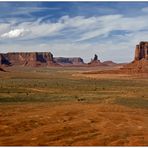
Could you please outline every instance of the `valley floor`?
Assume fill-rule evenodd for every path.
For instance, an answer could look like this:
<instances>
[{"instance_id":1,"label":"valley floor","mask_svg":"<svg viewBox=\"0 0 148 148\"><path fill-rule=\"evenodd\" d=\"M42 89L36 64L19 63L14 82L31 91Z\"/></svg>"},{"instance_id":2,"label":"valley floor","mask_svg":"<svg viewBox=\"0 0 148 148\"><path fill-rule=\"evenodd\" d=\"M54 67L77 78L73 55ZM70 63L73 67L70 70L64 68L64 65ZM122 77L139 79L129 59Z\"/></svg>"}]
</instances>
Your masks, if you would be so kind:
<instances>
[{"instance_id":1,"label":"valley floor","mask_svg":"<svg viewBox=\"0 0 148 148\"><path fill-rule=\"evenodd\" d=\"M107 69L103 67L89 68L76 68L72 67L60 68L33 68L11 67L6 70L10 72L0 72L0 146L78 146L148 146L148 80L146 76L115 75L81 74L87 71L102 70Z\"/></svg>"}]
</instances>

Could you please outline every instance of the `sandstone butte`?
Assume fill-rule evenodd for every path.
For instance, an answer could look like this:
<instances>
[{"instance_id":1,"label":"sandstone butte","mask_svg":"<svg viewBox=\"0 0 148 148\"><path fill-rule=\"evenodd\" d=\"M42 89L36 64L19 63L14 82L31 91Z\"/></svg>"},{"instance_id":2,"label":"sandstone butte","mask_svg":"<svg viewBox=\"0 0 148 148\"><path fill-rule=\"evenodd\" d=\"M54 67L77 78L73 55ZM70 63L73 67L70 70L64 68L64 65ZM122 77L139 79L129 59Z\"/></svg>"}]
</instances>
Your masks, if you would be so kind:
<instances>
[{"instance_id":1,"label":"sandstone butte","mask_svg":"<svg viewBox=\"0 0 148 148\"><path fill-rule=\"evenodd\" d=\"M126 65L122 68L121 67L121 71L125 72L138 73L148 73L148 42L144 41L142 41L137 45L136 46L135 51L135 55L134 60L130 63Z\"/></svg>"},{"instance_id":2,"label":"sandstone butte","mask_svg":"<svg viewBox=\"0 0 148 148\"><path fill-rule=\"evenodd\" d=\"M107 65L103 63L99 60L98 61L98 56L95 54L93 59L87 64L90 66L107 66Z\"/></svg>"}]
</instances>

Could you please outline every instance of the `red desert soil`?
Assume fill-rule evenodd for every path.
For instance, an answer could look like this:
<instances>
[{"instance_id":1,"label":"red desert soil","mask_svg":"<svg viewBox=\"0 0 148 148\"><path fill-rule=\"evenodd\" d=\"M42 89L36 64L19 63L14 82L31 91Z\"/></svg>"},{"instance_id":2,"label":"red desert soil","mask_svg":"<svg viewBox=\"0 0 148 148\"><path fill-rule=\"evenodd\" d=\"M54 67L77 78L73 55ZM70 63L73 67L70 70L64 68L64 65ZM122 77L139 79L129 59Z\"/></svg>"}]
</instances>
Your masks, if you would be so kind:
<instances>
[{"instance_id":1,"label":"red desert soil","mask_svg":"<svg viewBox=\"0 0 148 148\"><path fill-rule=\"evenodd\" d=\"M71 145L76 146L136 146L140 145L141 146L148 145L148 110L144 109L138 109L130 108L118 105L104 104L97 104L80 102L78 103L58 103L26 104L0 105L0 145L3 146L11 146L9 145L18 146L69 146Z\"/></svg>"}]
</instances>

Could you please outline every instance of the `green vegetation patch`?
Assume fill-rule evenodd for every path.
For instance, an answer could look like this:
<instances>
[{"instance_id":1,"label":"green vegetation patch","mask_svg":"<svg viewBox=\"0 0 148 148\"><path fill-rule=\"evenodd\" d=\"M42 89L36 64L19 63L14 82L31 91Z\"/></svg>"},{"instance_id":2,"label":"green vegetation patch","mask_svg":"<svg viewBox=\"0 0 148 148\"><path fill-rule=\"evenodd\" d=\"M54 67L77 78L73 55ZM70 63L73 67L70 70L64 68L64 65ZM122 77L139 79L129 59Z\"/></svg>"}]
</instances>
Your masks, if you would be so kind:
<instances>
[{"instance_id":1,"label":"green vegetation patch","mask_svg":"<svg viewBox=\"0 0 148 148\"><path fill-rule=\"evenodd\" d=\"M115 100L115 103L126 105L127 104L132 104L128 106L134 106L141 103L141 106L147 104L148 93L147 92L148 88L148 84L146 80L128 79L97 79L89 78L77 79L72 76L78 70L75 68L38 68L30 69L28 68L26 72L25 69L20 69L20 73L14 72L16 73L10 72L5 75L1 75L0 82L0 103L11 102L16 102L14 103L23 102L52 102L57 101L55 102L66 101L78 101L98 103L109 101ZM136 98L139 98L138 103L136 103ZM140 99L140 103L139 102Z\"/></svg>"},{"instance_id":2,"label":"green vegetation patch","mask_svg":"<svg viewBox=\"0 0 148 148\"><path fill-rule=\"evenodd\" d=\"M139 98L117 98L119 99L115 99L114 102L114 103L126 106L131 107L137 108L141 108L148 109L148 100L147 99Z\"/></svg>"}]
</instances>

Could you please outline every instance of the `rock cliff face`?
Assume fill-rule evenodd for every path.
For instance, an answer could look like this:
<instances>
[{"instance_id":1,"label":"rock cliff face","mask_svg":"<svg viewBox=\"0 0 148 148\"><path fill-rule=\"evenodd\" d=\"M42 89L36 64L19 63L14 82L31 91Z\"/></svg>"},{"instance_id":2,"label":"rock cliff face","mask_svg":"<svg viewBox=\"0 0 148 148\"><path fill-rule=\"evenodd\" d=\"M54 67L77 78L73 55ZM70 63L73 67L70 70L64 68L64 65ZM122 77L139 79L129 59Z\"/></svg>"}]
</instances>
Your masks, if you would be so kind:
<instances>
[{"instance_id":1,"label":"rock cliff face","mask_svg":"<svg viewBox=\"0 0 148 148\"><path fill-rule=\"evenodd\" d=\"M17 52L19 53L14 53L0 54L0 65L16 65L33 66L50 66L56 64L56 63L53 59L53 55L49 52Z\"/></svg>"},{"instance_id":2,"label":"rock cliff face","mask_svg":"<svg viewBox=\"0 0 148 148\"><path fill-rule=\"evenodd\" d=\"M138 44L140 45L136 45L135 52L135 56L133 62L130 62L132 63L126 65L122 68L120 69L123 70L127 72L138 73L148 73L148 42L145 42L143 41Z\"/></svg>"},{"instance_id":3,"label":"rock cliff face","mask_svg":"<svg viewBox=\"0 0 148 148\"><path fill-rule=\"evenodd\" d=\"M140 44L138 45L136 45L135 54L135 59L133 60L138 61L140 61L138 60L144 59L148 60L148 42L142 42L144 41L140 42Z\"/></svg>"},{"instance_id":4,"label":"rock cliff face","mask_svg":"<svg viewBox=\"0 0 148 148\"><path fill-rule=\"evenodd\" d=\"M106 64L100 62L102 61L98 60L98 56L95 54L93 59L91 60L92 61L87 64L90 66L106 66Z\"/></svg>"},{"instance_id":5,"label":"rock cliff face","mask_svg":"<svg viewBox=\"0 0 148 148\"><path fill-rule=\"evenodd\" d=\"M7 54L0 54L0 65L10 65L10 63L7 58L6 55Z\"/></svg>"},{"instance_id":6,"label":"rock cliff face","mask_svg":"<svg viewBox=\"0 0 148 148\"><path fill-rule=\"evenodd\" d=\"M61 65L80 65L84 64L84 62L82 58L78 57L71 58L59 57L55 57L54 60L55 62Z\"/></svg>"}]
</instances>

